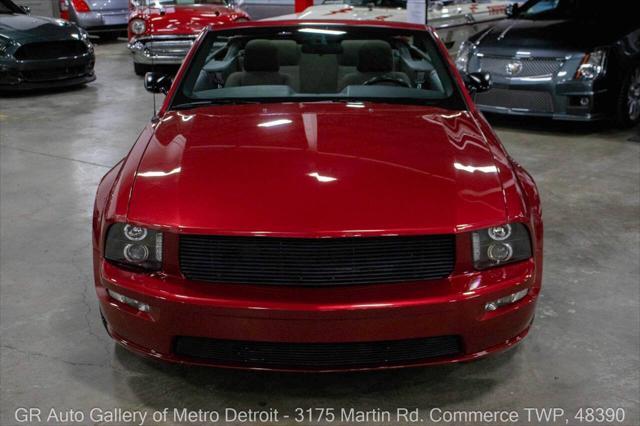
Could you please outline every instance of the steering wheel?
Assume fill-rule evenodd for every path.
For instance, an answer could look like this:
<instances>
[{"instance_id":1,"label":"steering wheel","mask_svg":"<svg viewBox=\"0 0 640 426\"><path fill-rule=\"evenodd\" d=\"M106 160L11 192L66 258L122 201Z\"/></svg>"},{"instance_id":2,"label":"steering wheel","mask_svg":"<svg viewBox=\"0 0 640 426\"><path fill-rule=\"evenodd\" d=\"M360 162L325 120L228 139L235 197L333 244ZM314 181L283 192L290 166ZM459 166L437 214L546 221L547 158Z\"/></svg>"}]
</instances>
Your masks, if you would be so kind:
<instances>
[{"instance_id":1,"label":"steering wheel","mask_svg":"<svg viewBox=\"0 0 640 426\"><path fill-rule=\"evenodd\" d=\"M409 88L411 88L411 84L403 79L389 75L383 75L379 76L376 76L365 81L362 85L373 85L381 83L390 83Z\"/></svg>"}]
</instances>

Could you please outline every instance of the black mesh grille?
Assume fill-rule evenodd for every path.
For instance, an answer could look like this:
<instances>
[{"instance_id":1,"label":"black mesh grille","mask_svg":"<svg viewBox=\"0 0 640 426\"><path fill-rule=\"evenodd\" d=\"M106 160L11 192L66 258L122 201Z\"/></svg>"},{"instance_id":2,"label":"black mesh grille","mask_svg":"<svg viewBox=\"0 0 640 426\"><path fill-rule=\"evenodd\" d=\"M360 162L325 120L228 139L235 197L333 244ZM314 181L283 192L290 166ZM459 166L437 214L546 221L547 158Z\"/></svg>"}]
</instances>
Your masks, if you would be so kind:
<instances>
[{"instance_id":1,"label":"black mesh grille","mask_svg":"<svg viewBox=\"0 0 640 426\"><path fill-rule=\"evenodd\" d=\"M64 41L40 42L25 44L18 49L14 55L17 60L43 60L50 59L67 58L84 54L87 52L87 47L84 42L77 40L68 40Z\"/></svg>"},{"instance_id":2,"label":"black mesh grille","mask_svg":"<svg viewBox=\"0 0 640 426\"><path fill-rule=\"evenodd\" d=\"M411 363L438 357L454 356L462 352L461 342L459 336L443 336L405 340L366 342L332 343L282 343L223 340L195 337L182 337L175 338L174 353L181 356L206 360L210 362L231 365L301 368L316 369L334 367L368 367Z\"/></svg>"},{"instance_id":3,"label":"black mesh grille","mask_svg":"<svg viewBox=\"0 0 640 426\"><path fill-rule=\"evenodd\" d=\"M491 73L493 75L507 77L535 77L552 75L559 71L562 65L561 61L555 58L543 58L519 59L496 57L489 57L485 56L480 59L480 67L482 71ZM509 64L519 63L521 67L517 73L511 75L507 70Z\"/></svg>"},{"instance_id":4,"label":"black mesh grille","mask_svg":"<svg viewBox=\"0 0 640 426\"><path fill-rule=\"evenodd\" d=\"M86 66L70 66L72 67L58 68L51 68L38 70L24 71L22 73L23 80L30 82L52 81L80 77L90 72L90 68Z\"/></svg>"},{"instance_id":5,"label":"black mesh grille","mask_svg":"<svg viewBox=\"0 0 640 426\"><path fill-rule=\"evenodd\" d=\"M455 240L453 235L441 235L406 237L377 237L310 239L294 238L240 237L186 235L180 237L180 265L182 273L189 279L202 281L286 285L340 285L374 283L401 282L434 279L448 276L453 270L455 258Z\"/></svg>"},{"instance_id":6,"label":"black mesh grille","mask_svg":"<svg viewBox=\"0 0 640 426\"><path fill-rule=\"evenodd\" d=\"M477 94L474 100L478 106L488 106L536 112L550 113L554 112L554 108L553 99L550 93L537 91L500 89L502 88L495 88L486 92Z\"/></svg>"}]
</instances>

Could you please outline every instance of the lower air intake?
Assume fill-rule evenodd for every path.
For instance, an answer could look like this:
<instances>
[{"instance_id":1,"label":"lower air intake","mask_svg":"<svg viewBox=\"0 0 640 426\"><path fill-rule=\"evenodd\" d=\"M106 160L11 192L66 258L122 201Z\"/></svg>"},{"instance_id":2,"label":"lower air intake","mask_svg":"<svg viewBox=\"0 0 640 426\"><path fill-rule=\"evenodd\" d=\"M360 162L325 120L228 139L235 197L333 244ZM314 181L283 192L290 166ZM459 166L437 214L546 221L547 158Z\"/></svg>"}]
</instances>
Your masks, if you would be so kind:
<instances>
[{"instance_id":1,"label":"lower air intake","mask_svg":"<svg viewBox=\"0 0 640 426\"><path fill-rule=\"evenodd\" d=\"M475 98L476 104L480 107L485 106L516 110L544 113L554 113L554 105L552 96L549 92L495 88L486 92L477 94Z\"/></svg>"},{"instance_id":2,"label":"lower air intake","mask_svg":"<svg viewBox=\"0 0 640 426\"><path fill-rule=\"evenodd\" d=\"M452 356L462 353L461 342L459 336L443 336L404 340L365 342L333 343L292 343L239 341L180 336L175 339L174 354L220 364L253 367L292 368L309 368L307 369L387 366L407 364L428 360L432 358Z\"/></svg>"}]
</instances>

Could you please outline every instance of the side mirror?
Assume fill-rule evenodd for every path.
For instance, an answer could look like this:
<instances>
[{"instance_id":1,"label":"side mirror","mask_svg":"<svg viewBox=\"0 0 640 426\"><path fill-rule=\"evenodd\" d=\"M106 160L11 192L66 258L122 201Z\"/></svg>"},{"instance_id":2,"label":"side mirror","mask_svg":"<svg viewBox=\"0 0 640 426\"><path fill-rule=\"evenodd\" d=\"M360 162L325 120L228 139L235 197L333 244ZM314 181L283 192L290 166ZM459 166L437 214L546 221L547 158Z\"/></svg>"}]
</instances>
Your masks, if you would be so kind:
<instances>
[{"instance_id":1,"label":"side mirror","mask_svg":"<svg viewBox=\"0 0 640 426\"><path fill-rule=\"evenodd\" d=\"M26 14L30 14L31 13L31 9L30 7L25 5L22 5L18 7Z\"/></svg>"},{"instance_id":2,"label":"side mirror","mask_svg":"<svg viewBox=\"0 0 640 426\"><path fill-rule=\"evenodd\" d=\"M491 89L492 85L491 75L487 72L476 72L472 73L466 74L462 77L468 90L472 93L478 93L485 92Z\"/></svg>"},{"instance_id":3,"label":"side mirror","mask_svg":"<svg viewBox=\"0 0 640 426\"><path fill-rule=\"evenodd\" d=\"M518 15L519 11L519 4L517 3L513 3L508 5L507 4L505 12L507 17L512 18L516 17Z\"/></svg>"},{"instance_id":4,"label":"side mirror","mask_svg":"<svg viewBox=\"0 0 640 426\"><path fill-rule=\"evenodd\" d=\"M164 74L153 72L146 72L144 79L144 86L146 90L152 93L161 93L166 94L169 90L172 84L172 80L170 76Z\"/></svg>"}]
</instances>

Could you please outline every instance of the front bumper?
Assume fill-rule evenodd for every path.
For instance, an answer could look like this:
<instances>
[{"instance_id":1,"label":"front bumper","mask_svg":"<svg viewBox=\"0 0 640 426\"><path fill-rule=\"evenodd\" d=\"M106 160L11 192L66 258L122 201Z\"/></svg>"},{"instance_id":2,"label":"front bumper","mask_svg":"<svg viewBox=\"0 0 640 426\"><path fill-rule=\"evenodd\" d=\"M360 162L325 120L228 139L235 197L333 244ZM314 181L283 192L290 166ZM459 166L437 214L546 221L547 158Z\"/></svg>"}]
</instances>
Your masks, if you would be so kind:
<instances>
[{"instance_id":1,"label":"front bumper","mask_svg":"<svg viewBox=\"0 0 640 426\"><path fill-rule=\"evenodd\" d=\"M575 80L574 76L584 54L572 54L562 57L543 56L539 58L505 59L513 56L513 52L508 52L502 56L498 56L493 52L489 51L486 57L481 52L475 55L469 60L469 72L488 71L492 78L492 87L489 91L475 95L475 102L480 111L508 115L545 117L560 120L593 121L606 118L607 114L608 93L606 89L596 81ZM516 76L507 76L502 63L519 62L528 75ZM557 52L553 56L560 56Z\"/></svg>"},{"instance_id":2,"label":"front bumper","mask_svg":"<svg viewBox=\"0 0 640 426\"><path fill-rule=\"evenodd\" d=\"M129 9L123 9L119 10L115 10L84 12L76 12L74 21L81 27L93 34L116 33L122 33L126 31L128 22Z\"/></svg>"},{"instance_id":3,"label":"front bumper","mask_svg":"<svg viewBox=\"0 0 640 426\"><path fill-rule=\"evenodd\" d=\"M20 61L12 58L6 59L0 59L0 91L26 90L72 86L87 83L95 80L94 68L95 58L91 52L83 55L67 58L40 60L26 60Z\"/></svg>"},{"instance_id":4,"label":"front bumper","mask_svg":"<svg viewBox=\"0 0 640 426\"><path fill-rule=\"evenodd\" d=\"M595 121L605 119L607 115L603 106L607 97L607 90L594 91L589 83L578 82L578 84L562 85L531 83L514 84L494 83L491 89L487 92L474 95L477 108L484 112L509 115L543 117L559 120L576 121Z\"/></svg>"},{"instance_id":5,"label":"front bumper","mask_svg":"<svg viewBox=\"0 0 640 426\"><path fill-rule=\"evenodd\" d=\"M195 39L196 36L186 35L184 36L145 36L132 39L128 45L128 47L132 54L134 62L138 64L151 65L180 65L186 56Z\"/></svg>"},{"instance_id":6,"label":"front bumper","mask_svg":"<svg viewBox=\"0 0 640 426\"><path fill-rule=\"evenodd\" d=\"M446 279L411 283L321 288L281 287L200 283L163 275L147 275L123 270L101 259L97 250L94 255L96 289L107 328L113 338L132 351L164 361L234 368L291 371L332 371L406 367L467 361L509 348L526 335L533 320L535 305L540 289L540 278L532 259L492 270L454 275ZM190 357L176 353L176 340L182 337L206 338L229 341L283 343L284 345L330 343L395 341L428 338L439 336L457 336L461 343L459 353L400 362L312 367L295 365L266 365L258 359L232 361ZM485 303L524 289L529 288L529 294L520 301L491 312L484 310ZM151 311L143 312L110 298L108 289L148 304Z\"/></svg>"}]
</instances>

